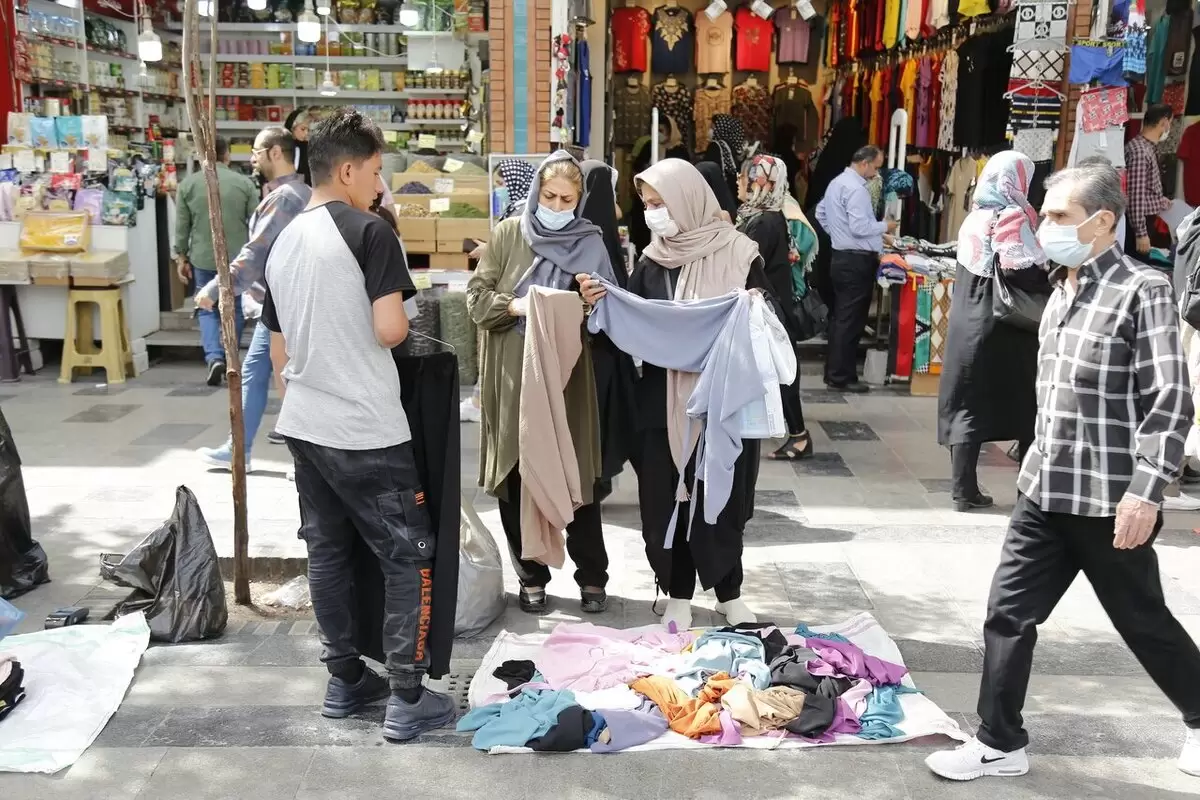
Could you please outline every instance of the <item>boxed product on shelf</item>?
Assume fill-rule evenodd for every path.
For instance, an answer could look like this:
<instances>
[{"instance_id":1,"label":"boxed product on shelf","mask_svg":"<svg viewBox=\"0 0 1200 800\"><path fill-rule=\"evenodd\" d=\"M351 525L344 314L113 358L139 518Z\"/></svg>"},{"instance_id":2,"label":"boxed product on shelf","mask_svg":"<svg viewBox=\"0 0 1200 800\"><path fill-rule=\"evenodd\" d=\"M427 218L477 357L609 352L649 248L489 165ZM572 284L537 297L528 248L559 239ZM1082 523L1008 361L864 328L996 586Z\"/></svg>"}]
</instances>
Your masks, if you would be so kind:
<instances>
[{"instance_id":1,"label":"boxed product on shelf","mask_svg":"<svg viewBox=\"0 0 1200 800\"><path fill-rule=\"evenodd\" d=\"M30 280L30 266L28 254L18 250L2 250L0 254L0 281L11 282L24 282Z\"/></svg>"},{"instance_id":2,"label":"boxed product on shelf","mask_svg":"<svg viewBox=\"0 0 1200 800\"><path fill-rule=\"evenodd\" d=\"M70 256L66 254L46 252L30 252L28 256L29 260L29 277L34 282L66 282L70 273Z\"/></svg>"},{"instance_id":3,"label":"boxed product on shelf","mask_svg":"<svg viewBox=\"0 0 1200 800\"><path fill-rule=\"evenodd\" d=\"M24 250L32 252L49 252L72 253L87 250L89 239L89 223L88 214L84 212L51 212L31 211L25 215L22 221L19 237L19 246Z\"/></svg>"},{"instance_id":4,"label":"boxed product on shelf","mask_svg":"<svg viewBox=\"0 0 1200 800\"><path fill-rule=\"evenodd\" d=\"M397 217L397 229L407 248L412 250L412 242L436 242L438 235L437 229L438 219L431 217L420 218L416 217Z\"/></svg>"},{"instance_id":5,"label":"boxed product on shelf","mask_svg":"<svg viewBox=\"0 0 1200 800\"><path fill-rule=\"evenodd\" d=\"M129 255L127 251L89 251L75 255L70 258L69 273L72 278L104 279L117 280L128 274L130 267Z\"/></svg>"}]
</instances>

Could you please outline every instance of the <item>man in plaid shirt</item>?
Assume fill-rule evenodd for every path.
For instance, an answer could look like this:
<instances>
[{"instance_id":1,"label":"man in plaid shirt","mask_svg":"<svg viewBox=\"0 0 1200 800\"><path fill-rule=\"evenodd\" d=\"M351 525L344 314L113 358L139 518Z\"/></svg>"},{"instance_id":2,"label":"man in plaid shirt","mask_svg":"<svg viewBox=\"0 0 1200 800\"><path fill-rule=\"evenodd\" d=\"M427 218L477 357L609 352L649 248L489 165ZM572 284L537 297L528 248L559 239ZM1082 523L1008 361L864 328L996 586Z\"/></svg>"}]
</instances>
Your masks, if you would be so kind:
<instances>
[{"instance_id":1,"label":"man in plaid shirt","mask_svg":"<svg viewBox=\"0 0 1200 800\"><path fill-rule=\"evenodd\" d=\"M1169 105L1155 104L1148 107L1144 115L1140 133L1125 145L1125 157L1127 172L1127 189L1130 226L1125 244L1126 252L1145 261L1151 249L1148 226L1150 221L1166 210L1171 204L1170 198L1164 197L1156 145L1169 131L1174 113Z\"/></svg>"},{"instance_id":2,"label":"man in plaid shirt","mask_svg":"<svg viewBox=\"0 0 1200 800\"><path fill-rule=\"evenodd\" d=\"M1178 768L1200 777L1200 651L1166 606L1153 543L1160 527L1163 490L1180 472L1193 409L1172 286L1165 276L1126 257L1115 241L1116 224L1125 207L1118 174L1109 166L1090 166L1062 171L1049 179L1038 240L1055 266L1049 276L1054 289L1041 320L1035 441L1025 457L1018 482L1019 493L991 590L985 627L985 660L978 709L981 721L976 738L956 750L934 753L925 762L935 774L957 780L1025 774L1030 767L1024 749L1028 742L1021 713L1030 676L1038 625L1044 622L1082 570L1119 633L1158 686L1181 711L1188 731Z\"/></svg>"}]
</instances>

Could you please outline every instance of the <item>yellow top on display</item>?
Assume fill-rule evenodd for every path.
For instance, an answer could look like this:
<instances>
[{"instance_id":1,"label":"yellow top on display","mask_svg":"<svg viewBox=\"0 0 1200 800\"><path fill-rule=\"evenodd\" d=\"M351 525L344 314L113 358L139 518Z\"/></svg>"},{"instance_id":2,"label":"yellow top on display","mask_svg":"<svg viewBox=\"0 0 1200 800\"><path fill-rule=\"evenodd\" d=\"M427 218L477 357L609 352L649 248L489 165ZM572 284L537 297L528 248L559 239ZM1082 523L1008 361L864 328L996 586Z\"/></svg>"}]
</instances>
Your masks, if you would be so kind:
<instances>
[{"instance_id":1,"label":"yellow top on display","mask_svg":"<svg viewBox=\"0 0 1200 800\"><path fill-rule=\"evenodd\" d=\"M21 227L19 245L22 250L29 251L73 253L87 251L89 241L89 214L85 211L79 212L30 212L24 216Z\"/></svg>"}]
</instances>

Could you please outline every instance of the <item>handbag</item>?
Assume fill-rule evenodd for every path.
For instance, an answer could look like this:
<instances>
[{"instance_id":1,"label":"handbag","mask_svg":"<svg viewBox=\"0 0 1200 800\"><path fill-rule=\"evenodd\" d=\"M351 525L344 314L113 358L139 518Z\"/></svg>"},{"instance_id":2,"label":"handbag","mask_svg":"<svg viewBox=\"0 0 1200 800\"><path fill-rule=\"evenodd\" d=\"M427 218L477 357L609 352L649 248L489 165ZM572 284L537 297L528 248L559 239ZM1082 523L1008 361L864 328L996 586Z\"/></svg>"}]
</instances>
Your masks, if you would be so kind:
<instances>
[{"instance_id":1,"label":"handbag","mask_svg":"<svg viewBox=\"0 0 1200 800\"><path fill-rule=\"evenodd\" d=\"M793 296L792 303L792 315L797 329L794 333L798 342L803 342L825 333L828 326L829 309L823 301L814 286L810 284L802 297Z\"/></svg>"},{"instance_id":2,"label":"handbag","mask_svg":"<svg viewBox=\"0 0 1200 800\"><path fill-rule=\"evenodd\" d=\"M1031 292L1011 284L1003 275L1004 270L1000 267L998 257L993 262L993 274L992 313L996 320L1024 330L1035 332L1039 330L1041 319L1049 299L1049 294Z\"/></svg>"}]
</instances>

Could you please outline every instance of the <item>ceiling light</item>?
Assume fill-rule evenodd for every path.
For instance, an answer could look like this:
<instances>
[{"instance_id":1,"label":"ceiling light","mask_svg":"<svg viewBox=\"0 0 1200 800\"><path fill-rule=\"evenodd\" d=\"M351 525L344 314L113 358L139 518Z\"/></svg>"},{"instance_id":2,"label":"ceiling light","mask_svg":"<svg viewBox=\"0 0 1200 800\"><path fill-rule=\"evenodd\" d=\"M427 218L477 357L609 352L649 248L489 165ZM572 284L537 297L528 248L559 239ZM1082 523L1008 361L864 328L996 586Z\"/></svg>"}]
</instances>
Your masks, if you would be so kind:
<instances>
[{"instance_id":1,"label":"ceiling light","mask_svg":"<svg viewBox=\"0 0 1200 800\"><path fill-rule=\"evenodd\" d=\"M78 0L57 0L57 3L67 8L77 8L79 4Z\"/></svg>"},{"instance_id":2,"label":"ceiling light","mask_svg":"<svg viewBox=\"0 0 1200 800\"><path fill-rule=\"evenodd\" d=\"M757 15L764 20L770 18L775 9L772 6L764 0L755 0L751 5L751 10Z\"/></svg>"},{"instance_id":3,"label":"ceiling light","mask_svg":"<svg viewBox=\"0 0 1200 800\"><path fill-rule=\"evenodd\" d=\"M252 11L264 11L267 7L267 0L247 0L247 8Z\"/></svg>"},{"instance_id":4,"label":"ceiling light","mask_svg":"<svg viewBox=\"0 0 1200 800\"><path fill-rule=\"evenodd\" d=\"M414 27L420 22L420 12L408 2L403 2L398 13L397 19L400 25L407 27Z\"/></svg>"},{"instance_id":5,"label":"ceiling light","mask_svg":"<svg viewBox=\"0 0 1200 800\"><path fill-rule=\"evenodd\" d=\"M312 0L306 0L304 9L297 18L297 36L300 41L310 43L320 42L321 34L320 20L313 11Z\"/></svg>"},{"instance_id":6,"label":"ceiling light","mask_svg":"<svg viewBox=\"0 0 1200 800\"><path fill-rule=\"evenodd\" d=\"M331 97L336 96L338 91L337 86L333 83L331 70L325 70L324 73L323 81L320 88L320 96Z\"/></svg>"},{"instance_id":7,"label":"ceiling light","mask_svg":"<svg viewBox=\"0 0 1200 800\"><path fill-rule=\"evenodd\" d=\"M706 8L704 12L707 17L712 21L714 21L726 11L728 5L722 0L713 0Z\"/></svg>"},{"instance_id":8,"label":"ceiling light","mask_svg":"<svg viewBox=\"0 0 1200 800\"><path fill-rule=\"evenodd\" d=\"M154 32L150 18L144 18L143 23L143 29L138 38L138 56L144 62L157 62L163 60L162 39Z\"/></svg>"},{"instance_id":9,"label":"ceiling light","mask_svg":"<svg viewBox=\"0 0 1200 800\"><path fill-rule=\"evenodd\" d=\"M213 15L214 9L214 4L215 0L198 0L197 5L199 17L209 17Z\"/></svg>"},{"instance_id":10,"label":"ceiling light","mask_svg":"<svg viewBox=\"0 0 1200 800\"><path fill-rule=\"evenodd\" d=\"M320 16L329 16L332 10L330 0L317 0L316 5L316 13Z\"/></svg>"}]
</instances>

